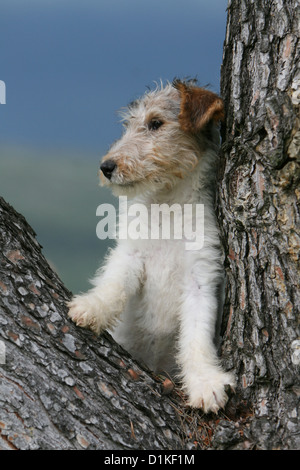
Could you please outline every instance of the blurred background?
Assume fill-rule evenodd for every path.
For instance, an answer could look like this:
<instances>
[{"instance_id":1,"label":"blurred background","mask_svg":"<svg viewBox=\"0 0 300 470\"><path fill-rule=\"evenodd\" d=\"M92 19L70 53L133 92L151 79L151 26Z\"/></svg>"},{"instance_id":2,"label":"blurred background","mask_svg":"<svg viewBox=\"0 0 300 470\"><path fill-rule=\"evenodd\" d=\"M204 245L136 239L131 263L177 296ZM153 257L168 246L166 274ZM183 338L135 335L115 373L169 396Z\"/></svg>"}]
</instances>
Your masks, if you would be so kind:
<instances>
[{"instance_id":1,"label":"blurred background","mask_svg":"<svg viewBox=\"0 0 300 470\"><path fill-rule=\"evenodd\" d=\"M121 125L116 111L144 93L147 87L153 87L155 81L197 76L201 86L208 86L212 91L219 92L220 70L225 33L227 0L65 0L1 0L0 13L0 45L1 49L0 78L6 84L6 105L0 105L0 194L18 211L24 215L35 231L45 255L70 290L77 293L90 287L88 279L92 277L112 241L100 240L96 237L96 209L99 204L114 201L109 191L99 187L97 174L100 160L114 140L120 136Z\"/></svg>"}]
</instances>

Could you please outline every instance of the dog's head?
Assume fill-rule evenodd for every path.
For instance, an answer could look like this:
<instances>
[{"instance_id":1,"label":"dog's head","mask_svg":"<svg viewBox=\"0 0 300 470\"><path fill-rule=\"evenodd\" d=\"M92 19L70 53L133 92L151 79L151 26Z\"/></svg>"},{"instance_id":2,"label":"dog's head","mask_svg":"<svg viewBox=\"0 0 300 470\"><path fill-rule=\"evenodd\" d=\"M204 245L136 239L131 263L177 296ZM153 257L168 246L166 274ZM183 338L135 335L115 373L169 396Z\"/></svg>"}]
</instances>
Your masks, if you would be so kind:
<instances>
[{"instance_id":1,"label":"dog's head","mask_svg":"<svg viewBox=\"0 0 300 470\"><path fill-rule=\"evenodd\" d=\"M109 152L102 160L100 167L100 179L102 184L110 186L116 195L134 195L140 192L170 190L178 181L183 179L195 169L201 157L208 147L216 144L214 129L219 121L223 119L224 113L223 101L215 94L204 88L197 87L194 82L186 82L174 79L173 84L169 83L145 94L142 98L130 104L123 113L124 132L121 138L113 144Z\"/></svg>"}]
</instances>

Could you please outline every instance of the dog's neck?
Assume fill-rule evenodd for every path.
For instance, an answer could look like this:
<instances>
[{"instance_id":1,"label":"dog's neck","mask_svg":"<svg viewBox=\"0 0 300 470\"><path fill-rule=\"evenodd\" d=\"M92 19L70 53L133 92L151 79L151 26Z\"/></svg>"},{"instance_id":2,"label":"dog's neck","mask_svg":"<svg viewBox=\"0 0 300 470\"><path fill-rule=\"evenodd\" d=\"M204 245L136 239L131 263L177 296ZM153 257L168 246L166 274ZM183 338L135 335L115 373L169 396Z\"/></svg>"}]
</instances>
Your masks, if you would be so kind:
<instances>
[{"instance_id":1,"label":"dog's neck","mask_svg":"<svg viewBox=\"0 0 300 470\"><path fill-rule=\"evenodd\" d=\"M163 189L157 192L149 192L135 197L132 201L134 203L139 202L147 205L154 204L161 204L165 203L171 205L176 203L181 205L188 204L195 204L199 203L210 204L214 202L215 184L215 165L219 155L214 150L209 150L200 157L199 162L192 172L183 179L178 179L178 182L170 189Z\"/></svg>"}]
</instances>

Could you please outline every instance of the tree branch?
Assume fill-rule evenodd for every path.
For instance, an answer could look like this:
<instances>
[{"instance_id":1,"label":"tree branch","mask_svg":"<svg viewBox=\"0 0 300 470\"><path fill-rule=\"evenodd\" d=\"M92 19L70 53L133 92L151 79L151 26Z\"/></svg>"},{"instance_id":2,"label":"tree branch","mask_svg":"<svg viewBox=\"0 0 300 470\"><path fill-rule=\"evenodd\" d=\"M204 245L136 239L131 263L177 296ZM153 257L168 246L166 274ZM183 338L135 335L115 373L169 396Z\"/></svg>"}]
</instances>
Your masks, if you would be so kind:
<instances>
[{"instance_id":1,"label":"tree branch","mask_svg":"<svg viewBox=\"0 0 300 470\"><path fill-rule=\"evenodd\" d=\"M67 318L65 303L71 295L47 263L35 238L34 231L21 216L0 197L0 340L5 346L5 363L0 365L0 448L30 449L180 449L183 445L182 437L183 429L174 405L167 396L162 396L161 385L148 370L139 365L106 334L96 337L89 331L78 328Z\"/></svg>"}]
</instances>

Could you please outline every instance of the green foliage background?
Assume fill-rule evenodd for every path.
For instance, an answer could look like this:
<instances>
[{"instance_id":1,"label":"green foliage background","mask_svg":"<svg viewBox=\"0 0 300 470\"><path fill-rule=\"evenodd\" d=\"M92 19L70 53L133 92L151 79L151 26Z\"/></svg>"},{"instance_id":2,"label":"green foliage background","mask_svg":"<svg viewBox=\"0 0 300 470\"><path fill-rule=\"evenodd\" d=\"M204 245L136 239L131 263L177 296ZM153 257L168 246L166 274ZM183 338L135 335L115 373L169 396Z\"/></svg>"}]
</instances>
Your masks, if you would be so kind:
<instances>
[{"instance_id":1,"label":"green foliage background","mask_svg":"<svg viewBox=\"0 0 300 470\"><path fill-rule=\"evenodd\" d=\"M71 152L56 151L40 152L36 149L20 148L0 148L0 195L25 217L37 234L37 240L43 247L44 254L69 289L74 293L86 290L90 287L89 281L102 261L108 247L113 245L113 240L99 240L96 235L96 226L99 219L96 215L96 207L103 202L115 203L116 201L108 190L99 186L98 171L100 156L96 155L70 154Z\"/></svg>"}]
</instances>

